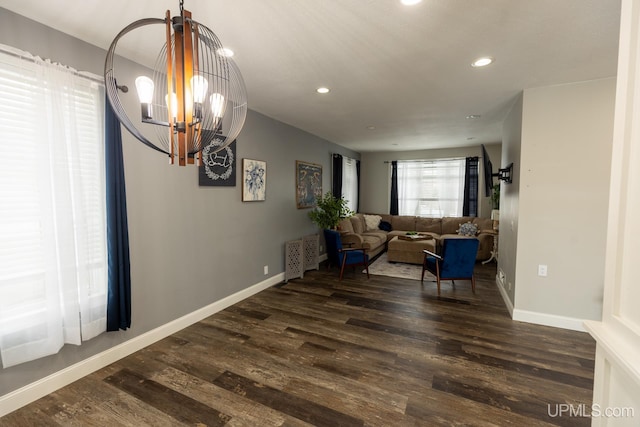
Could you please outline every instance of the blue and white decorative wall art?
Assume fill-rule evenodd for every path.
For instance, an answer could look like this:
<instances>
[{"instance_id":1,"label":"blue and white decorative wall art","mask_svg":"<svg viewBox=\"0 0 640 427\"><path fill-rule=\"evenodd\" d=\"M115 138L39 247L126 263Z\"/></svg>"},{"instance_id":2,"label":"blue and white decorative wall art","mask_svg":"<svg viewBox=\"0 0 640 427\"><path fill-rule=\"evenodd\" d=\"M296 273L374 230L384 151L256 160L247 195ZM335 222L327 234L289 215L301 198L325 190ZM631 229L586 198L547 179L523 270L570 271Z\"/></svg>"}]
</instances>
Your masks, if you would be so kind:
<instances>
[{"instance_id":1,"label":"blue and white decorative wall art","mask_svg":"<svg viewBox=\"0 0 640 427\"><path fill-rule=\"evenodd\" d=\"M264 201L266 198L266 162L264 161L248 159L244 158L243 161L242 201Z\"/></svg>"},{"instance_id":2,"label":"blue and white decorative wall art","mask_svg":"<svg viewBox=\"0 0 640 427\"><path fill-rule=\"evenodd\" d=\"M199 186L236 186L236 143L235 139L230 145L217 152L214 151L223 143L222 139L216 137L202 149L202 163L199 168Z\"/></svg>"}]
</instances>

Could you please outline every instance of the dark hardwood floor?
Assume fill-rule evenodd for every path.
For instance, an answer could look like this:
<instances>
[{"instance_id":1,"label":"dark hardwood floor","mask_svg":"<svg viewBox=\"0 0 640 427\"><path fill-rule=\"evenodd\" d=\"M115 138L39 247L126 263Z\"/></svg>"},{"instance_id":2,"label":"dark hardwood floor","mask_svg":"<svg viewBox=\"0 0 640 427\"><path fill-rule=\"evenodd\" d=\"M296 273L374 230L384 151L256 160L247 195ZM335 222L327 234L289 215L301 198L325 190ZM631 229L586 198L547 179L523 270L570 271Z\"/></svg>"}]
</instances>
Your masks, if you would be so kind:
<instances>
[{"instance_id":1,"label":"dark hardwood floor","mask_svg":"<svg viewBox=\"0 0 640 427\"><path fill-rule=\"evenodd\" d=\"M559 404L591 405L595 343L587 334L511 321L495 284L495 264L477 265L477 289L474 296L468 282L443 283L441 297L437 296L434 283L375 276L367 280L366 275L349 271L339 283L336 271L309 271L304 278L272 287L0 419L1 426L75 425L80 426L148 425L267 426L444 426L480 425L485 426L590 425L589 417L555 417Z\"/></svg>"}]
</instances>

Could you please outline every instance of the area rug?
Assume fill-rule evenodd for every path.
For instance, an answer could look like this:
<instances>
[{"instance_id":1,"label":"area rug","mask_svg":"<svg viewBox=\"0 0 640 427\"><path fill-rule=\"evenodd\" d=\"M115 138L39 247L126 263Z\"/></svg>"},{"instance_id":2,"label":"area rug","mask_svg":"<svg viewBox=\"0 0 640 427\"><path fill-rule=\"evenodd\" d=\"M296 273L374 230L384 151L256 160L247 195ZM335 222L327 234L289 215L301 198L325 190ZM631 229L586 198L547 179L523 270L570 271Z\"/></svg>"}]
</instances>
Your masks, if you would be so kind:
<instances>
[{"instance_id":1,"label":"area rug","mask_svg":"<svg viewBox=\"0 0 640 427\"><path fill-rule=\"evenodd\" d=\"M401 263L392 263L388 261L386 251L376 259L369 267L369 273L373 275L377 275L394 277L417 280L421 279L422 266L413 264ZM435 277L427 271L425 274L425 281L435 281ZM362 272L366 274L366 269Z\"/></svg>"}]
</instances>

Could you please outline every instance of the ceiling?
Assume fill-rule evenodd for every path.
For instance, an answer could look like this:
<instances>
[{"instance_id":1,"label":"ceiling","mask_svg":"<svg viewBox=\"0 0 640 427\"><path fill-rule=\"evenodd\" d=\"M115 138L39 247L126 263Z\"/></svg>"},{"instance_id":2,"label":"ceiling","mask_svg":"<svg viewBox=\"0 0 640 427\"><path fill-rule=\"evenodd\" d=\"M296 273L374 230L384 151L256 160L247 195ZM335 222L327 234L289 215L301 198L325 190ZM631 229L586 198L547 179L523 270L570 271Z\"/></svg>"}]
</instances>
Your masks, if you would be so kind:
<instances>
[{"instance_id":1,"label":"ceiling","mask_svg":"<svg viewBox=\"0 0 640 427\"><path fill-rule=\"evenodd\" d=\"M184 7L192 12L193 19L211 28L233 52L245 80L251 109L358 152L377 151L399 151L467 146L501 141L501 123L517 95L528 88L610 77L616 75L620 8L620 0L425 0L414 6L402 6L398 0L185 0ZM0 0L0 6L105 49L120 30L135 20L148 17L163 18L167 8L179 15L179 0ZM157 41L141 37L139 48L119 43L117 53L152 65L161 43ZM496 62L485 68L471 68L471 62L481 56L492 56ZM332 90L323 96L315 92L322 85ZM468 120L469 114L481 117Z\"/></svg>"}]
</instances>

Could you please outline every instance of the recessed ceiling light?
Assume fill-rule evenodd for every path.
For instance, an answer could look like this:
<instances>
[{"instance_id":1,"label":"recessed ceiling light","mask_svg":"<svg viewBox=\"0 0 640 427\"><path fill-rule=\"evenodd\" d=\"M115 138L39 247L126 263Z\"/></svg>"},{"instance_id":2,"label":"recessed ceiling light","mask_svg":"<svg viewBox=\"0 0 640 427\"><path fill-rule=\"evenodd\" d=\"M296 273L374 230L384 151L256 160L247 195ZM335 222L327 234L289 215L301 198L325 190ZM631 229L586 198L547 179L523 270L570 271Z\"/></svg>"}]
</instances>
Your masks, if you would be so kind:
<instances>
[{"instance_id":1,"label":"recessed ceiling light","mask_svg":"<svg viewBox=\"0 0 640 427\"><path fill-rule=\"evenodd\" d=\"M483 57L475 60L471 65L473 67L483 67L489 65L493 62L494 62L494 59L490 57Z\"/></svg>"},{"instance_id":2,"label":"recessed ceiling light","mask_svg":"<svg viewBox=\"0 0 640 427\"><path fill-rule=\"evenodd\" d=\"M375 126L369 125L371 126L367 126L366 129L371 130L375 130L376 128Z\"/></svg>"},{"instance_id":3,"label":"recessed ceiling light","mask_svg":"<svg viewBox=\"0 0 640 427\"><path fill-rule=\"evenodd\" d=\"M419 3L423 0L401 0L401 4L409 6L414 5Z\"/></svg>"},{"instance_id":4,"label":"recessed ceiling light","mask_svg":"<svg viewBox=\"0 0 640 427\"><path fill-rule=\"evenodd\" d=\"M326 87L319 87L317 90L318 93L322 94L326 94L326 93L330 92L330 89Z\"/></svg>"},{"instance_id":5,"label":"recessed ceiling light","mask_svg":"<svg viewBox=\"0 0 640 427\"><path fill-rule=\"evenodd\" d=\"M233 50L226 48L221 48L217 50L217 53L222 56L229 57L233 57L234 55L234 54Z\"/></svg>"},{"instance_id":6,"label":"recessed ceiling light","mask_svg":"<svg viewBox=\"0 0 640 427\"><path fill-rule=\"evenodd\" d=\"M481 115L474 114L466 116L466 119L477 119L481 117Z\"/></svg>"}]
</instances>

